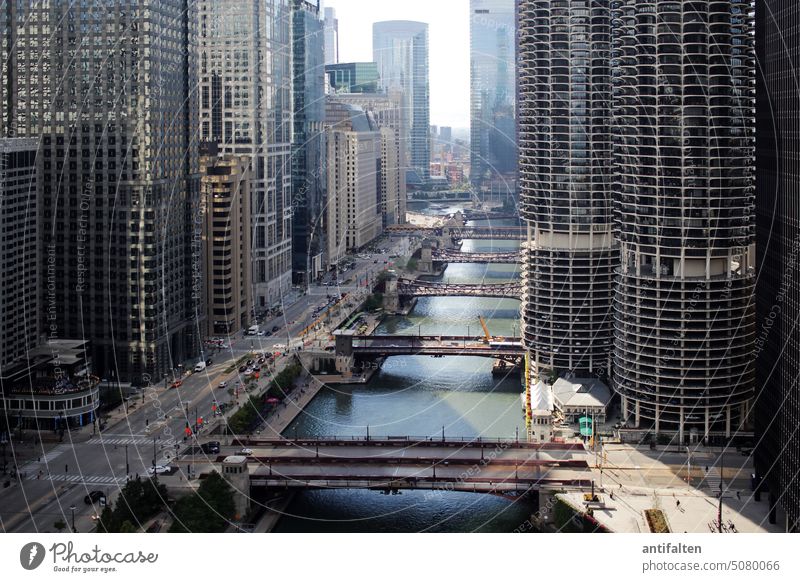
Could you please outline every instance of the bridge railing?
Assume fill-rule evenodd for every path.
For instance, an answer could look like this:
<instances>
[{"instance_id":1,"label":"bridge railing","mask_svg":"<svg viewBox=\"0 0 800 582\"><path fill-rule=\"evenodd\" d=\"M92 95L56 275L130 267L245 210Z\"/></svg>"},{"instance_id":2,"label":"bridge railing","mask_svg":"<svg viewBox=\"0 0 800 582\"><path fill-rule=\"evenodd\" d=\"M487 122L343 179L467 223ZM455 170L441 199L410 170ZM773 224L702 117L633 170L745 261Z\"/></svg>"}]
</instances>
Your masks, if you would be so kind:
<instances>
[{"instance_id":1,"label":"bridge railing","mask_svg":"<svg viewBox=\"0 0 800 582\"><path fill-rule=\"evenodd\" d=\"M330 435L330 436L265 438L253 437L233 439L236 444L251 444L266 443L285 446L300 446L322 444L356 443L380 446L386 444L417 444L431 446L477 446L497 445L509 448L532 448L558 450L579 450L585 447L580 443L532 443L516 437L512 438L490 437L455 437L447 436L443 439L441 435L414 436L410 435L367 436L357 435Z\"/></svg>"}]
</instances>

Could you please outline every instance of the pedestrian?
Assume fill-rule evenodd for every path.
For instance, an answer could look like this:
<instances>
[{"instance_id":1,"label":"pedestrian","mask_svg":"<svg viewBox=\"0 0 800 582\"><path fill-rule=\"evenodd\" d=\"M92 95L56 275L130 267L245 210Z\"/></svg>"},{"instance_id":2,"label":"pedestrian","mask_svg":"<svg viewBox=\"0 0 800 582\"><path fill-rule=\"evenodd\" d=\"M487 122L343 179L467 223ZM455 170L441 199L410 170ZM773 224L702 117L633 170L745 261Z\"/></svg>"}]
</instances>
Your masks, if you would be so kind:
<instances>
[{"instance_id":1,"label":"pedestrian","mask_svg":"<svg viewBox=\"0 0 800 582\"><path fill-rule=\"evenodd\" d=\"M676 507L679 508L680 508L680 500L678 499L676 499Z\"/></svg>"},{"instance_id":2,"label":"pedestrian","mask_svg":"<svg viewBox=\"0 0 800 582\"><path fill-rule=\"evenodd\" d=\"M65 473L68 473L69 468L68 464L65 464Z\"/></svg>"},{"instance_id":3,"label":"pedestrian","mask_svg":"<svg viewBox=\"0 0 800 582\"><path fill-rule=\"evenodd\" d=\"M736 492L737 498L737 500L741 500L740 490Z\"/></svg>"}]
</instances>

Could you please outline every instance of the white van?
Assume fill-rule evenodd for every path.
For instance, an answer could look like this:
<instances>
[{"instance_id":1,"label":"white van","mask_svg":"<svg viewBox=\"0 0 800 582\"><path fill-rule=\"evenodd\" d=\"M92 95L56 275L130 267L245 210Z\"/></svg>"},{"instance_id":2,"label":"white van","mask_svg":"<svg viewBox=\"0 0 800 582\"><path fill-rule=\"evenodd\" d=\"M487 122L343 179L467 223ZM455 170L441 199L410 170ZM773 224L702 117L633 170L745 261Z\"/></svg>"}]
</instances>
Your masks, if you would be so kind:
<instances>
[{"instance_id":1,"label":"white van","mask_svg":"<svg viewBox=\"0 0 800 582\"><path fill-rule=\"evenodd\" d=\"M206 368L206 363L203 361L199 361L196 365L194 369L194 372L201 372L205 370Z\"/></svg>"},{"instance_id":2,"label":"white van","mask_svg":"<svg viewBox=\"0 0 800 582\"><path fill-rule=\"evenodd\" d=\"M247 330L246 335L253 336L257 335L258 334L260 330L260 326L258 325L253 325Z\"/></svg>"}]
</instances>

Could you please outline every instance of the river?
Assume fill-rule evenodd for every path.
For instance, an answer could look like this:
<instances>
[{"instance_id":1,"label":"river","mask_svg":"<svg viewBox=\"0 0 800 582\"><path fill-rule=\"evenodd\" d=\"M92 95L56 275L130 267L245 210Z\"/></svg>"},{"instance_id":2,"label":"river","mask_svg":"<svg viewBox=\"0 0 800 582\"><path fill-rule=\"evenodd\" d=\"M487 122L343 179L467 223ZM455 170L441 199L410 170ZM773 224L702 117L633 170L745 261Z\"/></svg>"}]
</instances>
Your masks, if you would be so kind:
<instances>
[{"instance_id":1,"label":"river","mask_svg":"<svg viewBox=\"0 0 800 582\"><path fill-rule=\"evenodd\" d=\"M384 436L424 436L485 437L513 438L524 433L524 420L520 405L520 379L518 375L492 376L490 359L470 357L391 357L366 385L325 387L284 433L288 436L344 436L359 435ZM509 532L522 524L532 514L532 506L527 499L511 500L492 495L450 492L406 491L396 495L357 491L309 491L298 494L277 526L276 532L412 532L425 531L448 532ZM478 316L486 318L492 335L518 335L519 300L482 298L421 298L408 316L387 318L375 332L379 334L482 334ZM448 266L440 279L455 283L502 282L519 277L518 267L513 265L456 264ZM515 241L464 241L463 250L499 252L519 247Z\"/></svg>"}]
</instances>

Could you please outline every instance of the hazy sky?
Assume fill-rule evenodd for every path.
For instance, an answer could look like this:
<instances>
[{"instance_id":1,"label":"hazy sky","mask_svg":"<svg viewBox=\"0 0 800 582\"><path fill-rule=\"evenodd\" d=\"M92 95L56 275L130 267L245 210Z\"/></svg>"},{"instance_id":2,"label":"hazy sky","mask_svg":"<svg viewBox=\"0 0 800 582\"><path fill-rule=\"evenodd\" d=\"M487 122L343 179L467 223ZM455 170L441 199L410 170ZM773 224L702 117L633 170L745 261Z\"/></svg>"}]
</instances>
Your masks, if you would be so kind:
<instances>
[{"instance_id":1,"label":"hazy sky","mask_svg":"<svg viewBox=\"0 0 800 582\"><path fill-rule=\"evenodd\" d=\"M372 61L372 23L385 20L411 20L429 23L431 108L431 124L467 128L469 124L470 97L469 90L470 63L469 44L469 0L323 0L323 6L335 8L339 22L339 39L340 61Z\"/></svg>"}]
</instances>

